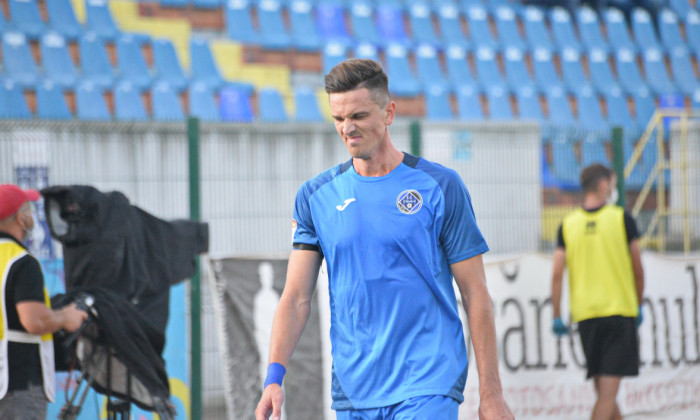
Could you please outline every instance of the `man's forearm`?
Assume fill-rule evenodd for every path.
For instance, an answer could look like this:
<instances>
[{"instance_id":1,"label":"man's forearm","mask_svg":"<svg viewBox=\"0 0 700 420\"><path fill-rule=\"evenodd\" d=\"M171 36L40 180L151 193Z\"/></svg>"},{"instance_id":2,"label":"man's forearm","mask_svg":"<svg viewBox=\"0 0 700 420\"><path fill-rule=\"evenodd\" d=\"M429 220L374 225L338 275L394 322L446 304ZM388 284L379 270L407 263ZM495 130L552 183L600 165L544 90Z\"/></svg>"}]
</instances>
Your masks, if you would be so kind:
<instances>
[{"instance_id":1,"label":"man's forearm","mask_svg":"<svg viewBox=\"0 0 700 420\"><path fill-rule=\"evenodd\" d=\"M465 310L467 314L471 340L474 348L478 371L481 398L492 394L501 394L502 390L498 368L498 361L494 314L490 297L484 286L483 290L471 290L468 296L462 295Z\"/></svg>"},{"instance_id":2,"label":"man's forearm","mask_svg":"<svg viewBox=\"0 0 700 420\"><path fill-rule=\"evenodd\" d=\"M274 317L271 336L270 363L274 362L287 366L287 365L302 334L310 313L310 301L298 301L283 295L280 300Z\"/></svg>"}]
</instances>

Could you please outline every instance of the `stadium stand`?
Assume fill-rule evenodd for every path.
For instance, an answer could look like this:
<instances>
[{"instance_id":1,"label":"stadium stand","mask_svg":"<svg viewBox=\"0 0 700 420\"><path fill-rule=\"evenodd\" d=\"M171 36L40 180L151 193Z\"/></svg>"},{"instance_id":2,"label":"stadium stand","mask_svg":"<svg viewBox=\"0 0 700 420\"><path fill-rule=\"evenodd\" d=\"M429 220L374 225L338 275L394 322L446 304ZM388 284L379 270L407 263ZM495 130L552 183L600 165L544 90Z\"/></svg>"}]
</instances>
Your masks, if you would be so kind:
<instances>
[{"instance_id":1,"label":"stadium stand","mask_svg":"<svg viewBox=\"0 0 700 420\"><path fill-rule=\"evenodd\" d=\"M413 41L419 43L427 43L437 47L440 43L438 37L433 27L432 16L432 12L427 2L420 0L411 3L407 5L408 16L412 34Z\"/></svg>"},{"instance_id":2,"label":"stadium stand","mask_svg":"<svg viewBox=\"0 0 700 420\"><path fill-rule=\"evenodd\" d=\"M40 15L37 0L9 0L9 6L10 16L14 27L31 39L38 39L46 30L46 26Z\"/></svg>"},{"instance_id":3,"label":"stadium stand","mask_svg":"<svg viewBox=\"0 0 700 420\"><path fill-rule=\"evenodd\" d=\"M669 9L665 8L660 13L658 17L658 24L661 41L667 51L671 51L678 46L686 45L685 44L680 31L679 20L675 13Z\"/></svg>"},{"instance_id":4,"label":"stadium stand","mask_svg":"<svg viewBox=\"0 0 700 420\"><path fill-rule=\"evenodd\" d=\"M315 94L312 90L305 87L295 90L295 121L300 122L320 122L324 121L323 117L321 114L318 104L318 100Z\"/></svg>"},{"instance_id":5,"label":"stadium stand","mask_svg":"<svg viewBox=\"0 0 700 420\"><path fill-rule=\"evenodd\" d=\"M63 89L52 81L46 80L37 86L36 96L37 102L37 117L44 119L55 120L67 120L72 118L72 115L69 110L63 95Z\"/></svg>"},{"instance_id":6,"label":"stadium stand","mask_svg":"<svg viewBox=\"0 0 700 420\"><path fill-rule=\"evenodd\" d=\"M447 89L448 83L444 73L441 67L437 49L431 44L425 43L417 46L414 52L415 59L418 77L420 81L426 89L436 86L442 89Z\"/></svg>"},{"instance_id":7,"label":"stadium stand","mask_svg":"<svg viewBox=\"0 0 700 420\"><path fill-rule=\"evenodd\" d=\"M106 40L114 41L117 36L120 32L113 18L109 9L107 0L85 0L87 19L86 25L87 29L94 31L99 36Z\"/></svg>"},{"instance_id":8,"label":"stadium stand","mask_svg":"<svg viewBox=\"0 0 700 420\"><path fill-rule=\"evenodd\" d=\"M251 95L249 90L241 86L229 85L221 90L219 104L221 121L248 123L254 121L254 115L251 100ZM205 98L205 106L210 107L212 95L210 91Z\"/></svg>"},{"instance_id":9,"label":"stadium stand","mask_svg":"<svg viewBox=\"0 0 700 420\"><path fill-rule=\"evenodd\" d=\"M607 42L603 36L601 26L596 12L591 7L583 6L577 9L576 15L577 23L581 39L583 44L589 52L596 50L601 50L605 52L609 52L609 47Z\"/></svg>"},{"instance_id":10,"label":"stadium stand","mask_svg":"<svg viewBox=\"0 0 700 420\"><path fill-rule=\"evenodd\" d=\"M378 48L373 44L369 42L363 42L359 42L356 46L354 50L354 58L364 58L371 59L376 61L380 61L380 58Z\"/></svg>"},{"instance_id":11,"label":"stadium stand","mask_svg":"<svg viewBox=\"0 0 700 420\"><path fill-rule=\"evenodd\" d=\"M501 47L504 49L513 47L522 51L526 50L528 46L523 39L518 29L517 16L516 12L512 7L505 5L500 5L495 10L494 17Z\"/></svg>"},{"instance_id":12,"label":"stadium stand","mask_svg":"<svg viewBox=\"0 0 700 420\"><path fill-rule=\"evenodd\" d=\"M40 48L44 72L47 79L63 88L73 88L78 80L78 74L69 53L65 38L57 32L50 31L43 34L40 40Z\"/></svg>"},{"instance_id":13,"label":"stadium stand","mask_svg":"<svg viewBox=\"0 0 700 420\"><path fill-rule=\"evenodd\" d=\"M635 124L631 114L627 103L627 99L621 89L614 89L604 93L608 114L607 119L609 124L613 127L617 126L623 128L623 134L628 137L637 135L639 133L639 129Z\"/></svg>"},{"instance_id":14,"label":"stadium stand","mask_svg":"<svg viewBox=\"0 0 700 420\"><path fill-rule=\"evenodd\" d=\"M644 67L647 81L652 90L658 95L678 92L677 89L671 80L667 71L662 51L654 48L645 50L643 55L644 61Z\"/></svg>"},{"instance_id":15,"label":"stadium stand","mask_svg":"<svg viewBox=\"0 0 700 420\"><path fill-rule=\"evenodd\" d=\"M259 118L261 122L268 122L275 123L288 122L289 120L287 112L285 109L282 97L279 91L273 88L264 88L258 93L259 105Z\"/></svg>"},{"instance_id":16,"label":"stadium stand","mask_svg":"<svg viewBox=\"0 0 700 420\"><path fill-rule=\"evenodd\" d=\"M344 45L349 45L353 42L346 23L345 16L346 12L345 5L328 0L324 0L316 3L316 20L320 37L327 43L340 43Z\"/></svg>"},{"instance_id":17,"label":"stadium stand","mask_svg":"<svg viewBox=\"0 0 700 420\"><path fill-rule=\"evenodd\" d=\"M505 73L508 84L513 92L521 88L528 87L534 87L534 83L528 72L526 64L524 60L524 55L522 51L515 47L507 47L503 53Z\"/></svg>"},{"instance_id":18,"label":"stadium stand","mask_svg":"<svg viewBox=\"0 0 700 420\"><path fill-rule=\"evenodd\" d=\"M224 82L220 72L215 62L209 45L205 39L199 38L192 38L190 44L191 52L192 74L192 78L196 81L205 83L209 89L216 90L220 88Z\"/></svg>"},{"instance_id":19,"label":"stadium stand","mask_svg":"<svg viewBox=\"0 0 700 420\"><path fill-rule=\"evenodd\" d=\"M82 28L76 17L70 0L45 0L49 21L49 27L62 35L69 40L74 41L78 39L82 32Z\"/></svg>"},{"instance_id":20,"label":"stadium stand","mask_svg":"<svg viewBox=\"0 0 700 420\"><path fill-rule=\"evenodd\" d=\"M638 47L642 50L649 49L660 49L661 47L651 16L648 11L641 8L635 8L631 14L633 34Z\"/></svg>"},{"instance_id":21,"label":"stadium stand","mask_svg":"<svg viewBox=\"0 0 700 420\"><path fill-rule=\"evenodd\" d=\"M614 89L619 89L618 83L612 72L609 62L609 58L605 50L591 49L588 55L588 59L591 81L594 87L601 93L608 92Z\"/></svg>"},{"instance_id":22,"label":"stadium stand","mask_svg":"<svg viewBox=\"0 0 700 420\"><path fill-rule=\"evenodd\" d=\"M103 89L112 87L115 81L115 75L102 39L98 37L95 32L90 31L83 34L79 39L79 52L82 59L81 63L82 79L93 83Z\"/></svg>"},{"instance_id":23,"label":"stadium stand","mask_svg":"<svg viewBox=\"0 0 700 420\"><path fill-rule=\"evenodd\" d=\"M354 39L359 42L365 41L374 45L378 45L380 42L373 19L373 10L372 3L366 0L352 1L350 11L351 23Z\"/></svg>"},{"instance_id":24,"label":"stadium stand","mask_svg":"<svg viewBox=\"0 0 700 420\"><path fill-rule=\"evenodd\" d=\"M226 3L225 13L226 27L227 33L229 38L243 43L256 45L260 43L260 37L258 33L254 28L251 12L252 5L247 0L231 0Z\"/></svg>"},{"instance_id":25,"label":"stadium stand","mask_svg":"<svg viewBox=\"0 0 700 420\"><path fill-rule=\"evenodd\" d=\"M673 78L682 93L690 97L700 85L693 69L690 53L688 49L685 45L679 45L670 50L670 59Z\"/></svg>"},{"instance_id":26,"label":"stadium stand","mask_svg":"<svg viewBox=\"0 0 700 420\"><path fill-rule=\"evenodd\" d=\"M152 106L153 119L157 121L182 121L185 117L180 100L174 87L172 87L168 81L161 80L154 83L151 90Z\"/></svg>"},{"instance_id":27,"label":"stadium stand","mask_svg":"<svg viewBox=\"0 0 700 420\"><path fill-rule=\"evenodd\" d=\"M486 94L489 110L489 119L493 121L504 121L511 120L514 118L510 102L510 98L507 90L502 86L496 85L492 85L486 90Z\"/></svg>"},{"instance_id":28,"label":"stadium stand","mask_svg":"<svg viewBox=\"0 0 700 420\"><path fill-rule=\"evenodd\" d=\"M581 55L575 48L566 48L562 51L561 58L561 65L564 83L569 92L574 92L580 88L580 87L589 83L585 75L581 62Z\"/></svg>"},{"instance_id":29,"label":"stadium stand","mask_svg":"<svg viewBox=\"0 0 700 420\"><path fill-rule=\"evenodd\" d=\"M581 127L588 133L588 137L593 137L597 139L608 134L608 126L602 112L597 94L591 86L584 86L576 90L575 94L576 98L578 113L578 121Z\"/></svg>"},{"instance_id":30,"label":"stadium stand","mask_svg":"<svg viewBox=\"0 0 700 420\"><path fill-rule=\"evenodd\" d=\"M284 23L282 7L281 3L276 0L263 0L258 3L257 12L261 45L265 48L275 50L283 50L291 47L292 39Z\"/></svg>"},{"instance_id":31,"label":"stadium stand","mask_svg":"<svg viewBox=\"0 0 700 420\"><path fill-rule=\"evenodd\" d=\"M546 25L544 12L540 8L532 6L528 6L523 9L521 20L522 20L526 38L530 46L531 50L544 49L550 52L554 50L554 45Z\"/></svg>"},{"instance_id":32,"label":"stadium stand","mask_svg":"<svg viewBox=\"0 0 700 420\"><path fill-rule=\"evenodd\" d=\"M295 48L300 51L318 51L321 46L321 39L318 34L316 24L314 21L312 13L313 6L311 2L307 0L292 0L289 5L289 17L291 25L291 31L292 43Z\"/></svg>"},{"instance_id":33,"label":"stadium stand","mask_svg":"<svg viewBox=\"0 0 700 420\"><path fill-rule=\"evenodd\" d=\"M446 50L445 57L448 78L453 88L456 92L460 86L467 85L473 86L476 83L468 64L466 51L460 46L456 45L452 45Z\"/></svg>"},{"instance_id":34,"label":"stadium stand","mask_svg":"<svg viewBox=\"0 0 700 420\"><path fill-rule=\"evenodd\" d=\"M387 46L385 53L386 57L386 69L390 84L389 89L394 95L407 97L417 95L423 92L421 87L413 72L410 62L407 48L400 44L391 44Z\"/></svg>"},{"instance_id":35,"label":"stadium stand","mask_svg":"<svg viewBox=\"0 0 700 420\"><path fill-rule=\"evenodd\" d=\"M214 97L214 93L210 85L203 81L193 81L188 88L188 104L189 114L204 121L216 122L222 119L225 121L236 121L235 105L238 105L239 97L232 97L236 88L226 88L221 90L221 117Z\"/></svg>"},{"instance_id":36,"label":"stadium stand","mask_svg":"<svg viewBox=\"0 0 700 420\"><path fill-rule=\"evenodd\" d=\"M525 86L516 90L515 91L516 102L519 112L518 116L520 120L528 120L540 123L545 123L545 119L537 92L533 87Z\"/></svg>"},{"instance_id":37,"label":"stadium stand","mask_svg":"<svg viewBox=\"0 0 700 420\"><path fill-rule=\"evenodd\" d=\"M116 46L120 79L127 80L137 89L142 91L150 88L152 80L149 69L144 58L139 40L131 34L122 34L117 38Z\"/></svg>"},{"instance_id":38,"label":"stadium stand","mask_svg":"<svg viewBox=\"0 0 700 420\"><path fill-rule=\"evenodd\" d=\"M468 39L463 33L460 18L460 14L457 5L451 2L442 2L437 5L437 16L443 45L456 46L465 49L470 49L470 43Z\"/></svg>"},{"instance_id":39,"label":"stadium stand","mask_svg":"<svg viewBox=\"0 0 700 420\"><path fill-rule=\"evenodd\" d=\"M686 38L687 38L689 46L694 53L696 57L700 57L700 12L695 10L691 10L686 16L685 23Z\"/></svg>"},{"instance_id":40,"label":"stadium stand","mask_svg":"<svg viewBox=\"0 0 700 420\"><path fill-rule=\"evenodd\" d=\"M485 116L480 103L479 91L473 86L467 85L461 85L456 92L457 96L458 116L461 121L479 121L484 120Z\"/></svg>"},{"instance_id":41,"label":"stadium stand","mask_svg":"<svg viewBox=\"0 0 700 420\"><path fill-rule=\"evenodd\" d=\"M554 40L559 49L562 50L566 48L575 50L580 53L582 51L582 47L575 33L574 25L569 12L565 8L557 6L551 9L549 16L549 20Z\"/></svg>"},{"instance_id":42,"label":"stadium stand","mask_svg":"<svg viewBox=\"0 0 700 420\"><path fill-rule=\"evenodd\" d=\"M450 103L449 92L441 86L434 85L426 89L425 93L426 97L426 118L431 121L448 121L454 118Z\"/></svg>"},{"instance_id":43,"label":"stadium stand","mask_svg":"<svg viewBox=\"0 0 700 420\"><path fill-rule=\"evenodd\" d=\"M607 35L607 39L614 51L619 51L623 49L627 49L633 51L637 51L637 47L631 37L625 16L619 9L610 7L610 8L605 9L603 16Z\"/></svg>"},{"instance_id":44,"label":"stadium stand","mask_svg":"<svg viewBox=\"0 0 700 420\"><path fill-rule=\"evenodd\" d=\"M20 86L19 86L11 80L5 79L0 86L0 117L10 119L30 119L32 116Z\"/></svg>"},{"instance_id":45,"label":"stadium stand","mask_svg":"<svg viewBox=\"0 0 700 420\"><path fill-rule=\"evenodd\" d=\"M404 9L400 3L385 3L381 2L376 5L375 11L376 17L376 24L380 38L385 45L392 44L399 44L407 46L411 44L405 27L403 15Z\"/></svg>"},{"instance_id":46,"label":"stadium stand","mask_svg":"<svg viewBox=\"0 0 700 420\"><path fill-rule=\"evenodd\" d=\"M648 90L646 83L643 79L636 61L636 56L633 50L622 48L615 53L615 62L620 84L627 94L632 94L641 89Z\"/></svg>"},{"instance_id":47,"label":"stadium stand","mask_svg":"<svg viewBox=\"0 0 700 420\"><path fill-rule=\"evenodd\" d=\"M323 73L326 74L329 72L332 67L341 62L349 57L348 52L348 48L346 44L342 42L331 41L326 43L322 51L322 63Z\"/></svg>"},{"instance_id":48,"label":"stadium stand","mask_svg":"<svg viewBox=\"0 0 700 420\"><path fill-rule=\"evenodd\" d=\"M221 5L225 3L225 1L223 0L191 0L194 6L198 8L211 9L215 9L221 7Z\"/></svg>"},{"instance_id":49,"label":"stadium stand","mask_svg":"<svg viewBox=\"0 0 700 420\"><path fill-rule=\"evenodd\" d=\"M187 78L177 57L173 44L168 39L156 39L152 41L153 55L153 60L156 74L158 78L167 81L170 86L178 92L182 91L187 86Z\"/></svg>"},{"instance_id":50,"label":"stadium stand","mask_svg":"<svg viewBox=\"0 0 700 420\"><path fill-rule=\"evenodd\" d=\"M495 51L488 47L481 47L476 51L475 58L475 63L479 82L481 87L485 91L487 90L492 86L506 87L506 84L502 75L499 69Z\"/></svg>"},{"instance_id":51,"label":"stadium stand","mask_svg":"<svg viewBox=\"0 0 700 420\"><path fill-rule=\"evenodd\" d=\"M496 50L500 47L490 28L488 9L480 4L474 3L466 6L464 12L468 23L470 38L476 49L476 45L482 48L488 48L492 50Z\"/></svg>"},{"instance_id":52,"label":"stadium stand","mask_svg":"<svg viewBox=\"0 0 700 420\"><path fill-rule=\"evenodd\" d=\"M2 60L6 79L7 78L16 84L22 89L33 88L39 80L39 74L37 66L32 55L27 37L23 33L15 31L6 31L2 36Z\"/></svg>"},{"instance_id":53,"label":"stadium stand","mask_svg":"<svg viewBox=\"0 0 700 420\"><path fill-rule=\"evenodd\" d=\"M114 93L115 119L119 121L145 121L149 118L146 112L138 87L128 80L122 80L115 86Z\"/></svg>"},{"instance_id":54,"label":"stadium stand","mask_svg":"<svg viewBox=\"0 0 700 420\"><path fill-rule=\"evenodd\" d=\"M640 90L634 93L633 97L635 105L635 122L638 130L644 130L651 118L654 112L656 107L654 99L648 90Z\"/></svg>"},{"instance_id":55,"label":"stadium stand","mask_svg":"<svg viewBox=\"0 0 700 420\"><path fill-rule=\"evenodd\" d=\"M78 84L75 93L77 119L89 121L107 121L112 119L103 95L103 89L90 81L83 81Z\"/></svg>"},{"instance_id":56,"label":"stadium stand","mask_svg":"<svg viewBox=\"0 0 700 420\"><path fill-rule=\"evenodd\" d=\"M561 85L562 81L555 68L551 51L544 48L538 48L533 51L533 69L536 83L541 92L546 92L552 87L557 87Z\"/></svg>"}]
</instances>

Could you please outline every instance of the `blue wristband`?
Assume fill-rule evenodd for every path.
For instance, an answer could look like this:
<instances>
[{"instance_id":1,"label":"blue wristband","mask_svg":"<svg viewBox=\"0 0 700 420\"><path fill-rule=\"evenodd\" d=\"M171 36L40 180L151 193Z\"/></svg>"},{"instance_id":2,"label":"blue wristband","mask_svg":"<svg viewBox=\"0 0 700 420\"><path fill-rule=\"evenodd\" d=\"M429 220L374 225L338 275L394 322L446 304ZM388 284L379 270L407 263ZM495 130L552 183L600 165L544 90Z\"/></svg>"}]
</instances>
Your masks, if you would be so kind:
<instances>
[{"instance_id":1,"label":"blue wristband","mask_svg":"<svg viewBox=\"0 0 700 420\"><path fill-rule=\"evenodd\" d=\"M284 376L286 372L285 368L282 364L276 363L270 363L268 366L267 375L265 380L263 390L269 385L273 383L277 384L281 387Z\"/></svg>"}]
</instances>

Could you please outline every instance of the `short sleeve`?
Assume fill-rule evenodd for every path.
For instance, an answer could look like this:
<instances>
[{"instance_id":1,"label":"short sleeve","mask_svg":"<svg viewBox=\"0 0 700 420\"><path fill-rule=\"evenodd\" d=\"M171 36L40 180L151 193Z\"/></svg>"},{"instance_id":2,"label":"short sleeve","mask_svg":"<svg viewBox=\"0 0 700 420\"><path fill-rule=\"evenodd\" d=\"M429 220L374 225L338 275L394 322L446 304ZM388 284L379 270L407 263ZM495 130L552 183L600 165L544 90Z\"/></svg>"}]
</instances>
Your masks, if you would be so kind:
<instances>
[{"instance_id":1,"label":"short sleeve","mask_svg":"<svg viewBox=\"0 0 700 420\"><path fill-rule=\"evenodd\" d=\"M565 243L563 233L563 225L564 224L560 225L557 231L557 247L560 248L564 248L565 250Z\"/></svg>"},{"instance_id":2,"label":"short sleeve","mask_svg":"<svg viewBox=\"0 0 700 420\"><path fill-rule=\"evenodd\" d=\"M13 272L12 276L13 282L12 288L13 298L15 303L30 301L44 302L44 285L43 274L40 266L37 260L30 256L24 256L21 260L17 261L13 267Z\"/></svg>"},{"instance_id":3,"label":"short sleeve","mask_svg":"<svg viewBox=\"0 0 700 420\"><path fill-rule=\"evenodd\" d=\"M296 249L309 249L321 251L319 241L313 221L310 206L310 196L311 196L309 184L305 183L298 191L296 197L293 215L293 247Z\"/></svg>"},{"instance_id":4,"label":"short sleeve","mask_svg":"<svg viewBox=\"0 0 700 420\"><path fill-rule=\"evenodd\" d=\"M633 217L626 211L624 213L624 221L627 238L628 243L639 238L640 236L636 223Z\"/></svg>"}]
</instances>

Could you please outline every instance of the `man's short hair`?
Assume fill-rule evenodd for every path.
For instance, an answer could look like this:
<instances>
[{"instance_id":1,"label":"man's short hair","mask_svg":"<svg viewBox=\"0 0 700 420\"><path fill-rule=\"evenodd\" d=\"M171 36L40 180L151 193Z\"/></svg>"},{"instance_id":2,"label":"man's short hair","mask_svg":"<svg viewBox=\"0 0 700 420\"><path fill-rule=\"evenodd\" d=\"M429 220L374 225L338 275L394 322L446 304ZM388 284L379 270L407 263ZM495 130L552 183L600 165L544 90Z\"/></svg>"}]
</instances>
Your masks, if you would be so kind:
<instances>
[{"instance_id":1,"label":"man's short hair","mask_svg":"<svg viewBox=\"0 0 700 420\"><path fill-rule=\"evenodd\" d=\"M607 167L601 164L592 164L582 170L580 177L580 182L584 193L593 192L597 189L599 182L604 179L609 180L614 175L614 171Z\"/></svg>"},{"instance_id":2,"label":"man's short hair","mask_svg":"<svg viewBox=\"0 0 700 420\"><path fill-rule=\"evenodd\" d=\"M334 66L324 78L325 86L325 91L329 94L346 92L362 88L367 88L371 93L373 101L382 107L388 105L390 98L388 87L388 78L380 64L373 60L369 59L348 59Z\"/></svg>"}]
</instances>

